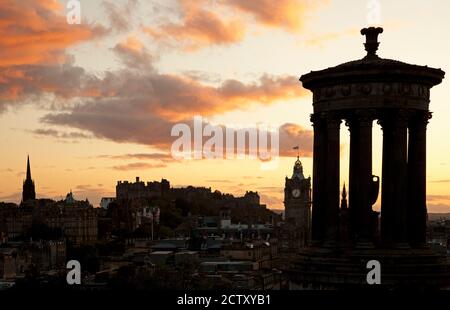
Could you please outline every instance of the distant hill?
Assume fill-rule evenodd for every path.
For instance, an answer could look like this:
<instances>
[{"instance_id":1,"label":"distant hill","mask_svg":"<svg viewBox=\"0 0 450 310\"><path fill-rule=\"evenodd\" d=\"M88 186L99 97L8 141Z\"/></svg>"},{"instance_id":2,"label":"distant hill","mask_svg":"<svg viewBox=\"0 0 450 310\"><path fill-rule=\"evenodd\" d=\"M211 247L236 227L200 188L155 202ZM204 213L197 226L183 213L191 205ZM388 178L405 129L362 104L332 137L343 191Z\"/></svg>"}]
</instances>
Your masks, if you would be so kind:
<instances>
[{"instance_id":1,"label":"distant hill","mask_svg":"<svg viewBox=\"0 0 450 310\"><path fill-rule=\"evenodd\" d=\"M269 210L277 214L282 215L280 214L284 213L285 210L283 209L271 209Z\"/></svg>"},{"instance_id":2,"label":"distant hill","mask_svg":"<svg viewBox=\"0 0 450 310\"><path fill-rule=\"evenodd\" d=\"M450 220L450 213L428 213L428 219L431 220L439 220L441 218L445 218L449 220Z\"/></svg>"}]
</instances>

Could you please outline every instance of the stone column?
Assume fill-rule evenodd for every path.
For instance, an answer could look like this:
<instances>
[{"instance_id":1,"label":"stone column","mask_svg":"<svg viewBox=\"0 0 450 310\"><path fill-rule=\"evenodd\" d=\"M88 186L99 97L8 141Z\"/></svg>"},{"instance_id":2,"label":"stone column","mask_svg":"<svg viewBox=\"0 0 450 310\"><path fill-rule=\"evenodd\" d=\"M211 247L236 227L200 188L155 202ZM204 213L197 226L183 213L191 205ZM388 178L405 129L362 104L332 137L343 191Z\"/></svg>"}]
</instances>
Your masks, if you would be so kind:
<instances>
[{"instance_id":1,"label":"stone column","mask_svg":"<svg viewBox=\"0 0 450 310\"><path fill-rule=\"evenodd\" d=\"M348 227L349 231L349 236L350 240L355 241L356 230L357 214L356 210L358 203L358 198L359 184L357 180L357 174L356 174L359 164L359 159L360 157L358 153L359 146L358 145L359 140L358 135L359 127L354 120L353 115L352 115L347 119L346 124L349 128L350 136L350 147L349 170L349 185L348 189L349 193L348 201L349 215Z\"/></svg>"},{"instance_id":2,"label":"stone column","mask_svg":"<svg viewBox=\"0 0 450 310\"><path fill-rule=\"evenodd\" d=\"M325 233L325 225L324 213L326 193L326 135L326 121L317 113L311 115L311 121L313 124L314 131L313 160L313 171L312 216L311 238L312 244L320 244L323 240Z\"/></svg>"},{"instance_id":3,"label":"stone column","mask_svg":"<svg viewBox=\"0 0 450 310\"><path fill-rule=\"evenodd\" d=\"M372 241L371 230L371 220L372 208L371 201L372 179L372 124L374 116L374 111L370 110L357 110L352 115L348 121L350 132L350 167L349 196L350 224L352 236L356 242L366 245Z\"/></svg>"},{"instance_id":4,"label":"stone column","mask_svg":"<svg viewBox=\"0 0 450 310\"><path fill-rule=\"evenodd\" d=\"M421 247L426 245L426 219L427 215L426 200L426 129L428 121L431 117L431 113L427 111L418 111L411 119L409 123L408 163L408 240L411 246L416 247Z\"/></svg>"},{"instance_id":5,"label":"stone column","mask_svg":"<svg viewBox=\"0 0 450 310\"><path fill-rule=\"evenodd\" d=\"M334 245L338 239L339 231L339 221L340 181L339 177L340 159L340 127L341 119L332 113L328 113L325 115L327 124L326 157L326 187L325 196L326 202L324 215L326 227L325 234L325 242L329 245Z\"/></svg>"},{"instance_id":6,"label":"stone column","mask_svg":"<svg viewBox=\"0 0 450 310\"><path fill-rule=\"evenodd\" d=\"M383 131L382 195L381 208L381 238L384 245L388 246L403 247L407 247L407 161L407 129L408 111L400 109L392 111L388 110L384 111L385 114L381 116L380 121Z\"/></svg>"}]
</instances>

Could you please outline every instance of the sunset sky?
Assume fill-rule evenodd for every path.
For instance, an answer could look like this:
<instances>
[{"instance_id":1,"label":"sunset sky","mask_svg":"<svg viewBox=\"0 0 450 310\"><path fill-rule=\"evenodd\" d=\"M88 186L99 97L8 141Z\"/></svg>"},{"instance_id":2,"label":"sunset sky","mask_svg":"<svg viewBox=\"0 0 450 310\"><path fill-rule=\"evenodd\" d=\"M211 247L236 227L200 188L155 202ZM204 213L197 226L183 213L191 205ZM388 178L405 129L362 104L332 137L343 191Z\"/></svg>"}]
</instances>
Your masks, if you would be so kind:
<instances>
[{"instance_id":1,"label":"sunset sky","mask_svg":"<svg viewBox=\"0 0 450 310\"><path fill-rule=\"evenodd\" d=\"M291 148L298 144L306 177L312 174L312 128L308 117L312 112L312 93L302 88L298 78L305 73L361 58L365 55L360 29L367 26L371 0L108 0L81 0L81 25L71 25L66 22L66 0L1 0L0 5L0 201L20 202L28 153L38 198L60 198L72 189L77 199L88 199L97 207L101 196L114 196L116 181L133 180L137 176L146 181L168 179L172 186L204 186L239 195L248 190L259 191L263 203L274 209L282 208L284 177L291 176L296 152ZM379 56L442 69L450 75L450 1L444 0L380 1L382 33L380 37ZM280 127L281 160L275 170L262 170L260 160L248 159L174 160L169 151L175 138L170 135L173 124L191 122L195 115L224 126L254 126L260 122ZM427 189L429 212L450 212L450 79L447 75L442 84L431 90L431 109L433 115L428 128ZM341 125L341 185L348 182L348 129ZM374 123L373 174L381 175L381 128Z\"/></svg>"}]
</instances>

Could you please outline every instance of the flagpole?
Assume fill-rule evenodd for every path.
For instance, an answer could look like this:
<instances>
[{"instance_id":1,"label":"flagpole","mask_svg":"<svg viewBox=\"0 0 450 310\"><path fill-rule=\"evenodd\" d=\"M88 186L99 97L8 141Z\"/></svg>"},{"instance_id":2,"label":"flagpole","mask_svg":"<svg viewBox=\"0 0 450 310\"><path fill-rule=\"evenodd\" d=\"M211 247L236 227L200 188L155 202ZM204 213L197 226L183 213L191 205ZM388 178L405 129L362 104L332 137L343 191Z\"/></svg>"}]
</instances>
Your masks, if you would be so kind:
<instances>
[{"instance_id":1,"label":"flagpole","mask_svg":"<svg viewBox=\"0 0 450 310\"><path fill-rule=\"evenodd\" d=\"M293 149L296 150L297 150L297 159L299 159L299 146L294 146Z\"/></svg>"}]
</instances>

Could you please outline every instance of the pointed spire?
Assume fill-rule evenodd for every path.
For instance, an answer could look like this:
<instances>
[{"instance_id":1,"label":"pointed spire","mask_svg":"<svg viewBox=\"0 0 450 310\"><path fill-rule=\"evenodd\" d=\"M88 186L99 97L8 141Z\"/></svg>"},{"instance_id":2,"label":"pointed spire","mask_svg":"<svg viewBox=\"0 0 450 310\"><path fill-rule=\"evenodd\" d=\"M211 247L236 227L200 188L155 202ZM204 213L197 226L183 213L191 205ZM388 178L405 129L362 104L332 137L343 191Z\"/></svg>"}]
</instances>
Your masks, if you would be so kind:
<instances>
[{"instance_id":1,"label":"pointed spire","mask_svg":"<svg viewBox=\"0 0 450 310\"><path fill-rule=\"evenodd\" d=\"M30 164L29 155L27 155L27 167L26 178L27 180L31 180L31 171Z\"/></svg>"},{"instance_id":2,"label":"pointed spire","mask_svg":"<svg viewBox=\"0 0 450 310\"><path fill-rule=\"evenodd\" d=\"M27 155L27 167L26 178L24 181L23 185L22 198L22 202L24 202L31 199L36 199L35 188L34 182L31 177L31 171L30 164L29 155Z\"/></svg>"},{"instance_id":3,"label":"pointed spire","mask_svg":"<svg viewBox=\"0 0 450 310\"><path fill-rule=\"evenodd\" d=\"M345 182L344 183L342 193L341 205L341 209L344 210L348 209L347 208L347 195L346 191Z\"/></svg>"},{"instance_id":4,"label":"pointed spire","mask_svg":"<svg viewBox=\"0 0 450 310\"><path fill-rule=\"evenodd\" d=\"M299 159L299 156L297 156L297 160L295 162L293 169L293 174L292 178L296 177L301 180L303 180L304 179L302 163L301 162Z\"/></svg>"}]
</instances>

